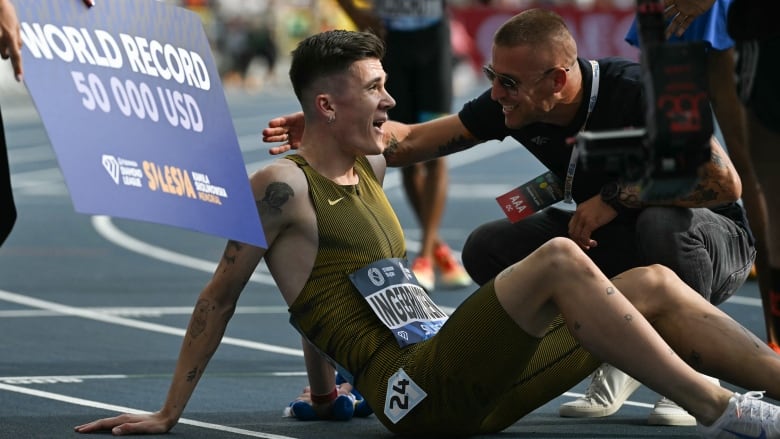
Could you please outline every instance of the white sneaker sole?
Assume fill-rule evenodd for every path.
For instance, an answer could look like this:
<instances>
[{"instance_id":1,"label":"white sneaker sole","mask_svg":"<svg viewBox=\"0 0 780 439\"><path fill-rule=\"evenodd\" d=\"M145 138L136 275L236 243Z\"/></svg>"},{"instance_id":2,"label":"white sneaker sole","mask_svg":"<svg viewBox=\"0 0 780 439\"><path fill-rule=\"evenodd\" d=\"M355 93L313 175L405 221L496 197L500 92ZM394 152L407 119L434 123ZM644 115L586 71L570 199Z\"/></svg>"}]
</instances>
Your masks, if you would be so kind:
<instances>
[{"instance_id":1,"label":"white sneaker sole","mask_svg":"<svg viewBox=\"0 0 780 439\"><path fill-rule=\"evenodd\" d=\"M618 411L624 403L642 384L631 377L624 387L623 390L610 405L580 405L578 400L562 404L559 409L559 416L563 417L582 418L594 418L610 416Z\"/></svg>"},{"instance_id":2,"label":"white sneaker sole","mask_svg":"<svg viewBox=\"0 0 780 439\"><path fill-rule=\"evenodd\" d=\"M648 425L669 426L696 426L697 422L694 417L686 412L678 414L660 414L651 412L651 413L648 417Z\"/></svg>"}]
</instances>

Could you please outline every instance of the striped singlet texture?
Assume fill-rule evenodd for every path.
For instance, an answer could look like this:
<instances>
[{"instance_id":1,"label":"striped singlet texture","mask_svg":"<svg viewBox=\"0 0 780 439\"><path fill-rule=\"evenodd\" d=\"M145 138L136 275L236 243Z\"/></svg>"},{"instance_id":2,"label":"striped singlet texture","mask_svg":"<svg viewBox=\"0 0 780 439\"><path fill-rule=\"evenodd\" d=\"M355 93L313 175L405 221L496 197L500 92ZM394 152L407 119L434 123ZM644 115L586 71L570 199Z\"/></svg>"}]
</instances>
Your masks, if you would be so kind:
<instances>
[{"instance_id":1,"label":"striped singlet texture","mask_svg":"<svg viewBox=\"0 0 780 439\"><path fill-rule=\"evenodd\" d=\"M601 363L582 349L573 338L561 317L552 322L545 338L537 339L524 333L498 302L492 280L464 301L452 314L436 336L401 349L389 329L383 325L348 278L350 273L382 258L406 258L403 231L367 160L359 157L355 166L361 181L354 187L340 186L315 172L301 156L291 155L289 159L297 163L309 182L311 199L317 216L320 239L318 253L311 275L299 296L290 308L292 324L318 349L354 378L354 383L372 407L378 420L394 433L413 436L460 436L501 431L541 405L577 384ZM397 423L391 422L384 413L389 378L401 368L428 394L426 398Z\"/></svg>"}]
</instances>

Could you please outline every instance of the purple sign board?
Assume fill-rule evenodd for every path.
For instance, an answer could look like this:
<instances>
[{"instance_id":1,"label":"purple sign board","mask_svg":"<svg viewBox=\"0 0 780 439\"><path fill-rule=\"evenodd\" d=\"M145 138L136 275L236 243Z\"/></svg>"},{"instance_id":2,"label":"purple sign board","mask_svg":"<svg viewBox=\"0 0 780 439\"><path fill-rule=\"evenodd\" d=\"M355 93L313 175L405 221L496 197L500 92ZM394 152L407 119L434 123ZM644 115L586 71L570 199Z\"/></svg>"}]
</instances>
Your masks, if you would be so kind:
<instances>
[{"instance_id":1,"label":"purple sign board","mask_svg":"<svg viewBox=\"0 0 780 439\"><path fill-rule=\"evenodd\" d=\"M152 0L116 0L104 1L89 9L77 0L29 0L16 3L23 40L24 80L49 136L76 210L88 214L102 214L178 226L263 247L267 246L232 121L215 64L199 16L187 10Z\"/></svg>"}]
</instances>

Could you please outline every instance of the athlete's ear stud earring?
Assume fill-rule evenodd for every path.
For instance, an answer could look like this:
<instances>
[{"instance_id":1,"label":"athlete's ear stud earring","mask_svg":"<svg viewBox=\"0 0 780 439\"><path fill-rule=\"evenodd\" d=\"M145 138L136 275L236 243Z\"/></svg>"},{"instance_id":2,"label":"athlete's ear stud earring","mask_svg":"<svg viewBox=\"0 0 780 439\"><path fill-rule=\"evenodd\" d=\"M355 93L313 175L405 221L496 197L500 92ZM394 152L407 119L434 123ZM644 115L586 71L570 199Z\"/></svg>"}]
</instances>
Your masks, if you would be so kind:
<instances>
[{"instance_id":1,"label":"athlete's ear stud earring","mask_svg":"<svg viewBox=\"0 0 780 439\"><path fill-rule=\"evenodd\" d=\"M328 116L327 123L329 124L333 123L335 119L335 114L331 114Z\"/></svg>"}]
</instances>

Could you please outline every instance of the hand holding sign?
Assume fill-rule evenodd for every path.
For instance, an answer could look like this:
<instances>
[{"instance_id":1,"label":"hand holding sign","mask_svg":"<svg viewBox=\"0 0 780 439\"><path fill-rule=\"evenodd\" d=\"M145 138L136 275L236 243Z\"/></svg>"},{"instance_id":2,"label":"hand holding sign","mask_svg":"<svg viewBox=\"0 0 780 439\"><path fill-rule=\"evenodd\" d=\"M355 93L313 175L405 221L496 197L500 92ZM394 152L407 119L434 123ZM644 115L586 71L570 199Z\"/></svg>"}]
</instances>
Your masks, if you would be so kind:
<instances>
[{"instance_id":1,"label":"hand holding sign","mask_svg":"<svg viewBox=\"0 0 780 439\"><path fill-rule=\"evenodd\" d=\"M9 0L0 0L0 56L5 60L10 58L15 76L17 81L21 81L23 73L21 50L22 50L22 39L20 34L19 23L15 8ZM83 0L84 4L89 7L94 6L94 0Z\"/></svg>"}]
</instances>

